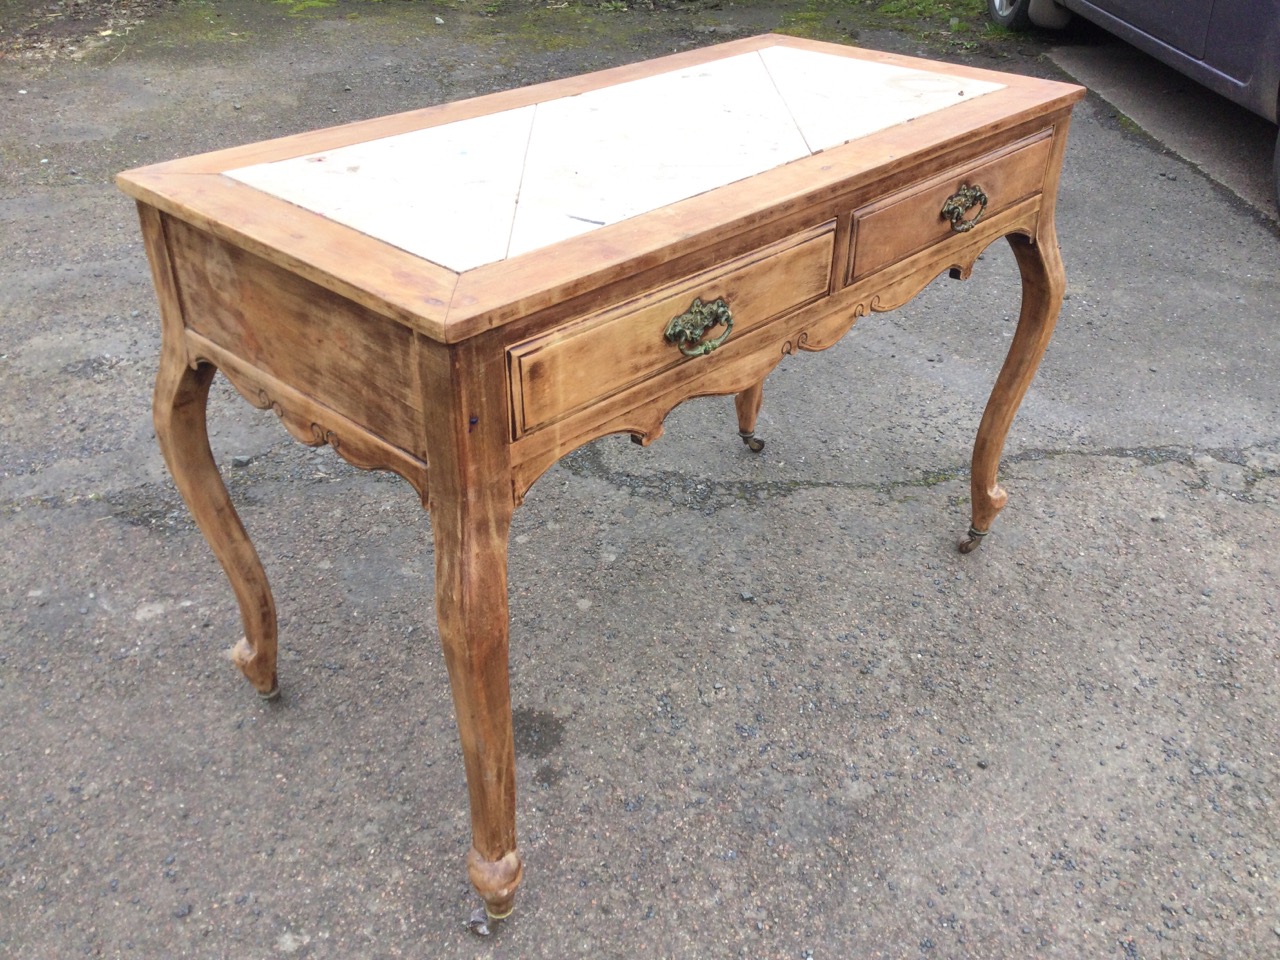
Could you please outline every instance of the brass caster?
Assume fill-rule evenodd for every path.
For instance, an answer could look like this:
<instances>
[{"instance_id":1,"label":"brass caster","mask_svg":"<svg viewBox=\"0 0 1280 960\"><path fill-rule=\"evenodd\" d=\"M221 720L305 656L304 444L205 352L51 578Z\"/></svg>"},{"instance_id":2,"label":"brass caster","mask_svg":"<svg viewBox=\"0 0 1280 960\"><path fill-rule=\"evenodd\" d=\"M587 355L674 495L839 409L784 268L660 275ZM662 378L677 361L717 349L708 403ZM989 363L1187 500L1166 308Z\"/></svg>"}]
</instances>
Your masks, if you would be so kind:
<instances>
[{"instance_id":1,"label":"brass caster","mask_svg":"<svg viewBox=\"0 0 1280 960\"><path fill-rule=\"evenodd\" d=\"M483 905L473 910L467 922L467 926L470 932L478 936L486 937L491 935L496 928L497 924L509 914L499 917L491 916Z\"/></svg>"},{"instance_id":2,"label":"brass caster","mask_svg":"<svg viewBox=\"0 0 1280 960\"><path fill-rule=\"evenodd\" d=\"M487 860L472 846L467 855L468 876L475 890L481 894L482 906L472 912L467 922L468 930L479 936L489 936L497 923L510 915L513 911L515 891L523 876L523 866L516 851L512 849L497 860Z\"/></svg>"},{"instance_id":3,"label":"brass caster","mask_svg":"<svg viewBox=\"0 0 1280 960\"><path fill-rule=\"evenodd\" d=\"M981 544L983 539L989 531L979 531L971 526L968 532L966 539L962 540L958 543L958 549L961 554L968 554L974 552Z\"/></svg>"},{"instance_id":4,"label":"brass caster","mask_svg":"<svg viewBox=\"0 0 1280 960\"><path fill-rule=\"evenodd\" d=\"M278 700L282 692L278 682L269 692L258 691L258 695L261 700L268 702Z\"/></svg>"},{"instance_id":5,"label":"brass caster","mask_svg":"<svg viewBox=\"0 0 1280 960\"><path fill-rule=\"evenodd\" d=\"M764 449L765 441L756 437L752 431L740 431L740 436L745 445L754 453L759 453Z\"/></svg>"}]
</instances>

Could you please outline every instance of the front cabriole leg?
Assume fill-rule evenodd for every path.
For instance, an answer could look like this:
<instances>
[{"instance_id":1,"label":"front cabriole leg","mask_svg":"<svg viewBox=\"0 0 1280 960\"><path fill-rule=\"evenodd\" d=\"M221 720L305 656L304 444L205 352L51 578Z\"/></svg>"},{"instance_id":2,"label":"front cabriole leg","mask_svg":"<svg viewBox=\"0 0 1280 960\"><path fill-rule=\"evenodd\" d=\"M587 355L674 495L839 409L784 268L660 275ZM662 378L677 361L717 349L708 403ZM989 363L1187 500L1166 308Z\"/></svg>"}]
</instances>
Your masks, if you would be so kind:
<instances>
[{"instance_id":1,"label":"front cabriole leg","mask_svg":"<svg viewBox=\"0 0 1280 960\"><path fill-rule=\"evenodd\" d=\"M510 915L524 868L516 848L516 771L509 682L508 537L515 501L510 457L503 349L496 338L481 337L452 346L423 341L422 378L426 391L429 490L428 503L435 546L437 615L464 761L470 803L472 846L467 856L467 875L484 902L467 924L475 933L488 934L492 923Z\"/></svg>"},{"instance_id":2,"label":"front cabriole leg","mask_svg":"<svg viewBox=\"0 0 1280 960\"><path fill-rule=\"evenodd\" d=\"M475 491L464 497L437 496L433 463L432 518L436 559L436 598L440 633L451 685L468 786L472 828L472 847L467 856L467 875L485 903L469 923L476 933L488 933L488 922L510 915L523 869L516 847L515 814L515 759L508 671L507 541L511 512L509 493L504 508Z\"/></svg>"}]
</instances>

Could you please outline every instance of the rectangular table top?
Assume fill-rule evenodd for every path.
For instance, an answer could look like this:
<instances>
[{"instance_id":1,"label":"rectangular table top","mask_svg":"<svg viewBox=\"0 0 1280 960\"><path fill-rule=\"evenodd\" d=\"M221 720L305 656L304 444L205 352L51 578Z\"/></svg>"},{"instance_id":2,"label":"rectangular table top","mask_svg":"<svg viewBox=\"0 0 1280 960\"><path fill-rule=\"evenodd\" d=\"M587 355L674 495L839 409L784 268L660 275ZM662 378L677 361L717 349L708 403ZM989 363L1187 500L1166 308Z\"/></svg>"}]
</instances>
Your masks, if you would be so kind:
<instances>
[{"instance_id":1,"label":"rectangular table top","mask_svg":"<svg viewBox=\"0 0 1280 960\"><path fill-rule=\"evenodd\" d=\"M590 74L161 163L120 174L119 185L136 199L441 342L456 343L675 259L735 238L748 230L798 214L833 194L848 195L965 149L967 144L1068 107L1081 94L1069 84L770 34Z\"/></svg>"},{"instance_id":2,"label":"rectangular table top","mask_svg":"<svg viewBox=\"0 0 1280 960\"><path fill-rule=\"evenodd\" d=\"M856 59L820 51L780 46L734 54L627 82L357 144L227 171L227 176L458 272L534 250L668 205L1001 88L1002 84L970 77Z\"/></svg>"}]
</instances>

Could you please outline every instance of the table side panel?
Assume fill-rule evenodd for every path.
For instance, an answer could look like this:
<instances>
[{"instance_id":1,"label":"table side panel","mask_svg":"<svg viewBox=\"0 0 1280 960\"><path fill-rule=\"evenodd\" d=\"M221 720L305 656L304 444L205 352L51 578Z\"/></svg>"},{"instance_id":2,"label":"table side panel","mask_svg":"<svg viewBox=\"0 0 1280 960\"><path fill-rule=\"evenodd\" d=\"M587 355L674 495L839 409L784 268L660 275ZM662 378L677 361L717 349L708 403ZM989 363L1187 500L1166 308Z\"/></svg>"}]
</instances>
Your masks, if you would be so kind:
<instances>
[{"instance_id":1,"label":"table side panel","mask_svg":"<svg viewBox=\"0 0 1280 960\"><path fill-rule=\"evenodd\" d=\"M989 217L1040 191L1044 185L1053 139L1053 129L1047 129L856 210L853 215L854 231L846 282L852 283L931 245L943 242L956 235L951 223L940 214L944 205L963 185L979 185L989 198L983 217Z\"/></svg>"},{"instance_id":2,"label":"table side panel","mask_svg":"<svg viewBox=\"0 0 1280 960\"><path fill-rule=\"evenodd\" d=\"M186 326L236 357L417 458L427 459L422 427L423 405L417 379L415 332L257 256L177 220L166 217L165 230Z\"/></svg>"},{"instance_id":3,"label":"table side panel","mask_svg":"<svg viewBox=\"0 0 1280 960\"><path fill-rule=\"evenodd\" d=\"M312 446L327 444L347 462L361 469L393 471L407 480L417 491L424 505L428 499L428 467L425 461L406 452L339 413L249 364L195 332L187 329L185 335L187 354L193 360L208 361L218 368L249 402L262 409L273 409L289 432L298 440Z\"/></svg>"},{"instance_id":4,"label":"table side panel","mask_svg":"<svg viewBox=\"0 0 1280 960\"><path fill-rule=\"evenodd\" d=\"M689 309L695 297L707 305L720 298L728 304L733 316L732 336L738 336L774 318L825 296L829 290L835 244L835 221L828 221L803 233L743 255L697 275L677 281L631 301L515 345L509 350L515 436L522 436L598 399L613 394L656 374L691 361L663 336L670 320ZM706 336L718 336L724 328L716 328Z\"/></svg>"}]
</instances>

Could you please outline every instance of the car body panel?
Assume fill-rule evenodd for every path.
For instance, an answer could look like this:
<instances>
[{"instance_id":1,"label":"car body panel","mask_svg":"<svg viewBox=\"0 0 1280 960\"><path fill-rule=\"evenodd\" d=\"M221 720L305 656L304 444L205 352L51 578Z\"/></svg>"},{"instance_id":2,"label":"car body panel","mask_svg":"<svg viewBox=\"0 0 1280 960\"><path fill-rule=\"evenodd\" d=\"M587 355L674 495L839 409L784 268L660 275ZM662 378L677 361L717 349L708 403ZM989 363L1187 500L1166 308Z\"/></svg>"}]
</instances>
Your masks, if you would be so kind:
<instances>
[{"instance_id":1,"label":"car body panel","mask_svg":"<svg viewBox=\"0 0 1280 960\"><path fill-rule=\"evenodd\" d=\"M1272 121L1280 120L1280 0L1177 0L1171 4L1151 0L1057 0L1064 7L1098 25L1219 94Z\"/></svg>"},{"instance_id":2,"label":"car body panel","mask_svg":"<svg viewBox=\"0 0 1280 960\"><path fill-rule=\"evenodd\" d=\"M1175 0L1171 3L1148 0L1097 0L1091 5L1142 33L1155 38L1178 51L1195 59L1203 58L1210 20L1214 6L1214 0Z\"/></svg>"}]
</instances>

